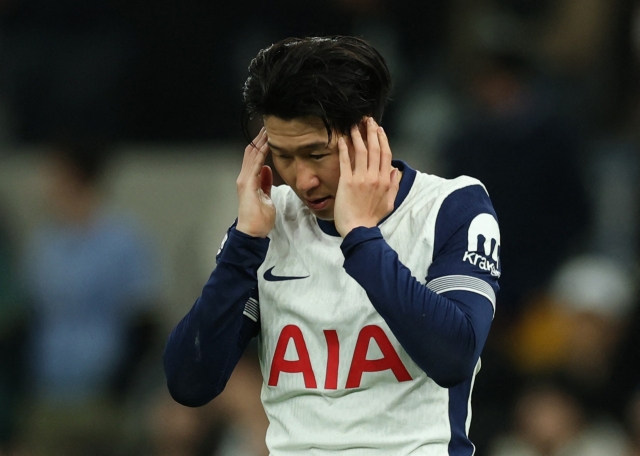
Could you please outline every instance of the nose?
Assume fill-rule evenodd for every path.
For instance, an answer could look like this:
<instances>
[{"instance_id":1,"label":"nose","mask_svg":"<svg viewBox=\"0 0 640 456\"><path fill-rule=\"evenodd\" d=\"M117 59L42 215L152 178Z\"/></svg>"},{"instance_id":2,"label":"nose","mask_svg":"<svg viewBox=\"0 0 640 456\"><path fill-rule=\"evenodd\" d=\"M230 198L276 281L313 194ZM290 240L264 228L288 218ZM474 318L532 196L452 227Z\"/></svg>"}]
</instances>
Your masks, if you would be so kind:
<instances>
[{"instance_id":1,"label":"nose","mask_svg":"<svg viewBox=\"0 0 640 456\"><path fill-rule=\"evenodd\" d=\"M296 163L296 186L299 192L307 192L318 186L320 182L319 179L312 166L311 166L303 160L298 160Z\"/></svg>"}]
</instances>

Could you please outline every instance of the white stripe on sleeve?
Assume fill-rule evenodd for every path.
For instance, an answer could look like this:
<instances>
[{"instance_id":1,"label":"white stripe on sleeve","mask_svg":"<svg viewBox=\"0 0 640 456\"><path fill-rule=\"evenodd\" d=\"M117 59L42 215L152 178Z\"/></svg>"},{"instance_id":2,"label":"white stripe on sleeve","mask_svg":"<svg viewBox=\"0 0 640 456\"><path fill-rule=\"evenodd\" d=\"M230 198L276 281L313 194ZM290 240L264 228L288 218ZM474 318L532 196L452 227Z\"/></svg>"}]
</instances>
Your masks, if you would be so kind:
<instances>
[{"instance_id":1,"label":"white stripe on sleeve","mask_svg":"<svg viewBox=\"0 0 640 456\"><path fill-rule=\"evenodd\" d=\"M495 290L486 282L473 276L453 275L435 278L427 284L427 287L436 293L441 294L445 292L457 290L474 292L487 298L492 304L495 313L496 299Z\"/></svg>"},{"instance_id":2,"label":"white stripe on sleeve","mask_svg":"<svg viewBox=\"0 0 640 456\"><path fill-rule=\"evenodd\" d=\"M259 305L258 301L251 297L250 297L248 301L246 302L245 307L243 314L255 322L258 322L259 318Z\"/></svg>"}]
</instances>

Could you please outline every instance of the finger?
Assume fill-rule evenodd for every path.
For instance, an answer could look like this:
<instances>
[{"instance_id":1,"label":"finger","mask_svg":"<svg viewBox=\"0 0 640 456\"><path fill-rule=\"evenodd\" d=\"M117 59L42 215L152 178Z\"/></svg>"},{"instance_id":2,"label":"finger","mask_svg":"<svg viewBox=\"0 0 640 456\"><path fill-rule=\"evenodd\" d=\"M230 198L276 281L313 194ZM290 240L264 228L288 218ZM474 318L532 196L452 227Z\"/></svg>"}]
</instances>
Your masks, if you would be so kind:
<instances>
[{"instance_id":1,"label":"finger","mask_svg":"<svg viewBox=\"0 0 640 456\"><path fill-rule=\"evenodd\" d=\"M352 175L352 171L351 160L349 154L349 149L346 142L345 138L341 135L338 139L339 160L340 168L340 180L350 178Z\"/></svg>"},{"instance_id":2,"label":"finger","mask_svg":"<svg viewBox=\"0 0 640 456\"><path fill-rule=\"evenodd\" d=\"M354 125L351 129L351 140L353 144L354 148L355 162L354 172L363 171L361 172L366 172L367 168L367 163L368 159L367 154L367 150L362 138L360 131L357 125Z\"/></svg>"},{"instance_id":3,"label":"finger","mask_svg":"<svg viewBox=\"0 0 640 456\"><path fill-rule=\"evenodd\" d=\"M268 135L266 129L263 127L260 134L259 135L254 142L254 152L257 153L261 151L262 151L265 146L268 146Z\"/></svg>"},{"instance_id":4,"label":"finger","mask_svg":"<svg viewBox=\"0 0 640 456\"><path fill-rule=\"evenodd\" d=\"M257 149L256 162L257 162L259 167L261 168L264 164L266 160L266 157L269 151L270 151L268 142L267 141L267 137L265 134L264 140L260 147Z\"/></svg>"},{"instance_id":5,"label":"finger","mask_svg":"<svg viewBox=\"0 0 640 456\"><path fill-rule=\"evenodd\" d=\"M391 172L391 190L395 189L396 193L399 189L400 181L400 173L399 169L394 167Z\"/></svg>"},{"instance_id":6,"label":"finger","mask_svg":"<svg viewBox=\"0 0 640 456\"><path fill-rule=\"evenodd\" d=\"M352 172L354 171L355 167L355 148L351 139L349 136L343 136L343 140L344 140L347 146L349 158L350 165Z\"/></svg>"},{"instance_id":7,"label":"finger","mask_svg":"<svg viewBox=\"0 0 640 456\"><path fill-rule=\"evenodd\" d=\"M390 207L393 209L396 198L399 190L400 180L400 173L397 168L393 168L390 175L390 188L388 194Z\"/></svg>"},{"instance_id":8,"label":"finger","mask_svg":"<svg viewBox=\"0 0 640 456\"><path fill-rule=\"evenodd\" d=\"M259 148L253 148L249 154L247 166L247 171L250 176L256 176L260 175L262 167L265 163L267 155L270 149L266 140L266 133L264 137L260 142L259 140L260 146Z\"/></svg>"},{"instance_id":9,"label":"finger","mask_svg":"<svg viewBox=\"0 0 640 456\"><path fill-rule=\"evenodd\" d=\"M379 143L380 149L380 174L383 176L389 176L391 172L392 164L392 155L387 135L382 127L377 127L377 135Z\"/></svg>"},{"instance_id":10,"label":"finger","mask_svg":"<svg viewBox=\"0 0 640 456\"><path fill-rule=\"evenodd\" d=\"M367 126L366 118L362 118L364 119L358 124L358 130L363 141L364 147L368 150Z\"/></svg>"},{"instance_id":11,"label":"finger","mask_svg":"<svg viewBox=\"0 0 640 456\"><path fill-rule=\"evenodd\" d=\"M380 166L380 161L381 159L380 154L381 152L378 135L378 125L372 117L367 118L367 136L368 158L368 170L378 175Z\"/></svg>"},{"instance_id":12,"label":"finger","mask_svg":"<svg viewBox=\"0 0 640 456\"><path fill-rule=\"evenodd\" d=\"M266 142L268 138L267 134L266 133L266 129L263 127L260 132L256 137L253 142L254 147L256 150L260 150L260 149Z\"/></svg>"},{"instance_id":13,"label":"finger","mask_svg":"<svg viewBox=\"0 0 640 456\"><path fill-rule=\"evenodd\" d=\"M263 126L260 131L256 137L246 146L242 164L242 169L247 169L247 167L251 167L252 161L254 156L267 139L266 134L266 130Z\"/></svg>"}]
</instances>

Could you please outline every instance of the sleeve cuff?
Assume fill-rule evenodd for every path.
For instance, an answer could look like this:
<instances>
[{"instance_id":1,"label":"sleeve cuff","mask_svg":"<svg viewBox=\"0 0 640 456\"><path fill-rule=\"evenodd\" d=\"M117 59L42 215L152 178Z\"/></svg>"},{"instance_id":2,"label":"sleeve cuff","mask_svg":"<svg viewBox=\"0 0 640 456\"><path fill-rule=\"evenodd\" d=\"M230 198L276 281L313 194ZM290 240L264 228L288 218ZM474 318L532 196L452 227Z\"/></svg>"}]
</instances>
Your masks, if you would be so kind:
<instances>
[{"instance_id":1,"label":"sleeve cuff","mask_svg":"<svg viewBox=\"0 0 640 456\"><path fill-rule=\"evenodd\" d=\"M225 245L220 255L219 262L224 262L246 267L259 267L265 259L269 247L270 239L268 238L254 237L238 231L235 226L229 230L229 235Z\"/></svg>"},{"instance_id":2,"label":"sleeve cuff","mask_svg":"<svg viewBox=\"0 0 640 456\"><path fill-rule=\"evenodd\" d=\"M357 249L359 245L368 241L378 239L383 239L380 229L377 227L366 228L368 227L357 227L347 234L340 246L345 259L352 255Z\"/></svg>"}]
</instances>

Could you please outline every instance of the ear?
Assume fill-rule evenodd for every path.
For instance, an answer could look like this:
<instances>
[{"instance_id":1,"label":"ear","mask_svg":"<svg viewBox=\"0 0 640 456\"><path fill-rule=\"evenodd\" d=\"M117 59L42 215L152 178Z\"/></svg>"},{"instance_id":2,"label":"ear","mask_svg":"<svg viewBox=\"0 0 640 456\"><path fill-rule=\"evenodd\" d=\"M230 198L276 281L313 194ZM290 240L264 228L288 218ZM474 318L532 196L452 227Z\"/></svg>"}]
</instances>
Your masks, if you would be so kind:
<instances>
[{"instance_id":1,"label":"ear","mask_svg":"<svg viewBox=\"0 0 640 456\"><path fill-rule=\"evenodd\" d=\"M271 195L271 190L273 183L273 174L271 169L268 165L264 165L261 170L260 175L261 184L261 188L264 193L270 197Z\"/></svg>"}]
</instances>

